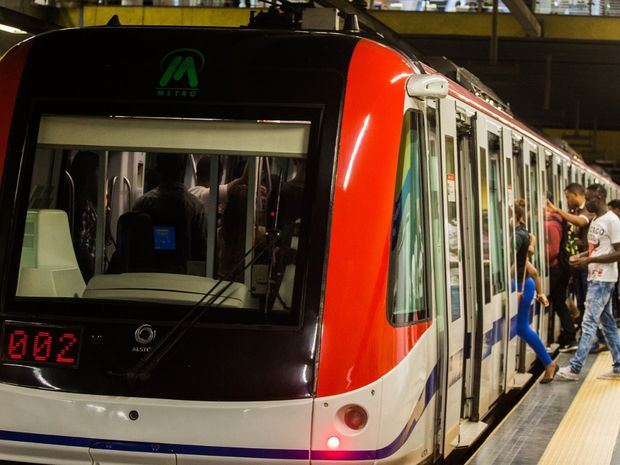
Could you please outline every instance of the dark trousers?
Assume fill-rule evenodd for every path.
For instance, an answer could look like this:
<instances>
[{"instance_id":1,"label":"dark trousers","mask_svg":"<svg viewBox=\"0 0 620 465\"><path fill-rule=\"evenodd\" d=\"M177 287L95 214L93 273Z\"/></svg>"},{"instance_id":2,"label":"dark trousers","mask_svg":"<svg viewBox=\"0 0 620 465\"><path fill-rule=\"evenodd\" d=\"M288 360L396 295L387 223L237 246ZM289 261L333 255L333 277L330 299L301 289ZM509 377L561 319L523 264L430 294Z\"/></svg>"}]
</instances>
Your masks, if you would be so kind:
<instances>
[{"instance_id":1,"label":"dark trousers","mask_svg":"<svg viewBox=\"0 0 620 465\"><path fill-rule=\"evenodd\" d=\"M550 268L550 299L553 310L558 316L560 320L562 328L559 340L560 344L570 343L575 340L576 334L572 318L566 304L567 289L569 280L569 271L564 269L560 264Z\"/></svg>"},{"instance_id":2,"label":"dark trousers","mask_svg":"<svg viewBox=\"0 0 620 465\"><path fill-rule=\"evenodd\" d=\"M585 301L587 293L588 281L587 282L588 272L588 268L586 267L576 270L573 274L573 282L572 286L575 297L576 297L577 305L581 313L579 320L582 320L585 309Z\"/></svg>"}]
</instances>

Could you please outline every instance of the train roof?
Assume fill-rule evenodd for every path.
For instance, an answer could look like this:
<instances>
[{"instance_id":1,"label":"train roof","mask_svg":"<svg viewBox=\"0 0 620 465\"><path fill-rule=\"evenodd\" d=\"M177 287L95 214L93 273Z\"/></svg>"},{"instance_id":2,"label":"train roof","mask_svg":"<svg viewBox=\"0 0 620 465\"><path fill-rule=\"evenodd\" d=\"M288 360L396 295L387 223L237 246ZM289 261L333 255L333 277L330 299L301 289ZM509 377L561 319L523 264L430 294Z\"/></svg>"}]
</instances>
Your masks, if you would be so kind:
<instances>
[{"instance_id":1,"label":"train roof","mask_svg":"<svg viewBox=\"0 0 620 465\"><path fill-rule=\"evenodd\" d=\"M594 170L579 158L576 157L545 138L536 131L530 128L515 117L509 114L480 97L475 95L458 83L449 78L449 95L486 114L496 119L506 126L517 131L524 136L529 138L546 149L551 151L570 163L578 166L594 176L601 177L602 175ZM430 74L438 72L436 70L423 63L424 71ZM607 176L607 180L616 187L620 187Z\"/></svg>"}]
</instances>

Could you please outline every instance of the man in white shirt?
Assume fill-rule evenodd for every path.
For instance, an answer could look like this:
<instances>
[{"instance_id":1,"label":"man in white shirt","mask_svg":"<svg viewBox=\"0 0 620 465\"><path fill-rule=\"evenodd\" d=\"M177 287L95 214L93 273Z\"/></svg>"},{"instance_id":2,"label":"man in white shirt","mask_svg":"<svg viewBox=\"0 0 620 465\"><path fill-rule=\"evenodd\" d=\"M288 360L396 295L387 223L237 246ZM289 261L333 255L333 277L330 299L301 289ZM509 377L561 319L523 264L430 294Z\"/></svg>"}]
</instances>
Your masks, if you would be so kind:
<instances>
[{"instance_id":1,"label":"man in white shirt","mask_svg":"<svg viewBox=\"0 0 620 465\"><path fill-rule=\"evenodd\" d=\"M612 311L613 290L618 279L618 269L616 262L620 261L620 218L608 209L606 202L606 190L602 185L592 184L586 191L586 208L597 216L590 223L588 234L588 251L576 256L571 257L571 264L577 267L588 267L588 287L585 305L585 312L582 323L582 333L577 351L570 361L568 366L560 368L557 376L566 380L579 380L579 374L595 340L597 328L600 322L604 335L613 358L613 370L600 378L620 380L620 339L617 326Z\"/></svg>"},{"instance_id":2,"label":"man in white shirt","mask_svg":"<svg viewBox=\"0 0 620 465\"><path fill-rule=\"evenodd\" d=\"M196 186L189 189L189 192L201 200L204 205L207 212L209 211L210 190L211 157L207 156L200 158L196 166ZM244 169L243 174L240 178L235 179L227 184L219 185L218 192L218 202L220 206L219 210L223 210L226 204L229 190L238 184L247 184L247 164ZM220 176L218 176L218 181L220 180Z\"/></svg>"}]
</instances>

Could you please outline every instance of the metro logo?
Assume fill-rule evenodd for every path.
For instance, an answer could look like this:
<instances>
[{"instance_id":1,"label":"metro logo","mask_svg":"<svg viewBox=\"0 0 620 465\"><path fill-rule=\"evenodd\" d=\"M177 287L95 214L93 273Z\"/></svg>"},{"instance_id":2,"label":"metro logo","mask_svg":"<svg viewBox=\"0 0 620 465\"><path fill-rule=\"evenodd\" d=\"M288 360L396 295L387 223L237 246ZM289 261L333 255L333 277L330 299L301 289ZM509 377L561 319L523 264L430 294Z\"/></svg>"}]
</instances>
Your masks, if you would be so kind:
<instances>
[{"instance_id":1,"label":"metro logo","mask_svg":"<svg viewBox=\"0 0 620 465\"><path fill-rule=\"evenodd\" d=\"M162 97L188 97L192 98L198 96L199 72L204 68L205 62L204 56L199 50L186 48L188 49L178 49L170 52L161 60L160 67L162 72L157 90L157 96Z\"/></svg>"}]
</instances>

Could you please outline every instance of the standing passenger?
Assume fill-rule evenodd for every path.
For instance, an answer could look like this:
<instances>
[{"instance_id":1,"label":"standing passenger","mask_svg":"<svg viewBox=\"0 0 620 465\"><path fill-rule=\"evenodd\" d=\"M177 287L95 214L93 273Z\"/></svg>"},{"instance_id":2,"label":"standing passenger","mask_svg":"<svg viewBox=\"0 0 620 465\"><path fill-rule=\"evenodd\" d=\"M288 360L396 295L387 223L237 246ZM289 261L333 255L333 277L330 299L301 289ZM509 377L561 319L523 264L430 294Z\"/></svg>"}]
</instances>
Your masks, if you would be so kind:
<instances>
[{"instance_id":1,"label":"standing passenger","mask_svg":"<svg viewBox=\"0 0 620 465\"><path fill-rule=\"evenodd\" d=\"M576 252L581 253L587 251L587 240L588 228L593 216L585 207L586 200L584 187L577 183L572 183L567 186L565 190L565 196L569 209L568 213L556 207L552 202L548 201L547 206L550 212L559 214L565 220L569 222L572 226L568 233L569 237L567 238L569 245L575 244L577 248ZM572 273L571 280L571 289L576 298L578 307L583 317L586 292L588 283L586 270L576 270Z\"/></svg>"},{"instance_id":2,"label":"standing passenger","mask_svg":"<svg viewBox=\"0 0 620 465\"><path fill-rule=\"evenodd\" d=\"M528 260L526 264L526 273L534 280L536 293L535 297L545 308L550 305L548 300L543 291L542 284L538 271L534 265ZM529 232L528 258L535 254L537 241L536 236ZM523 220L525 224L525 214L527 203L524 199L515 199L515 205L523 209L524 213Z\"/></svg>"},{"instance_id":3,"label":"standing passenger","mask_svg":"<svg viewBox=\"0 0 620 465\"><path fill-rule=\"evenodd\" d=\"M161 183L155 188L149 191L136 201L132 211L148 214L154 227L159 226L166 228L171 228L170 232L173 242L166 249L159 250L158 267L161 272L185 274L187 270L187 261L205 261L206 253L206 216L203 204L194 196L189 193L182 181L185 167L184 155L171 153L157 153L156 158L156 167Z\"/></svg>"},{"instance_id":4,"label":"standing passenger","mask_svg":"<svg viewBox=\"0 0 620 465\"><path fill-rule=\"evenodd\" d=\"M73 160L69 171L74 181L75 208L72 234L76 256L81 273L86 283L94 276L95 272L97 224L98 219L97 206L98 193L97 188L98 154L94 152L84 151L78 151Z\"/></svg>"},{"instance_id":5,"label":"standing passenger","mask_svg":"<svg viewBox=\"0 0 620 465\"><path fill-rule=\"evenodd\" d=\"M620 314L620 304L619 300L620 296L620 280L616 284L613 301L614 318L618 319ZM620 218L620 200L614 199L608 203L610 210L614 213ZM618 263L619 271L620 269L620 263Z\"/></svg>"},{"instance_id":6,"label":"standing passenger","mask_svg":"<svg viewBox=\"0 0 620 465\"><path fill-rule=\"evenodd\" d=\"M585 305L585 312L582 323L582 333L577 351L570 361L568 366L560 368L558 374L561 378L574 381L579 379L579 374L596 338L597 326L601 324L604 336L611 351L613 359L613 370L600 377L606 379L615 379L620 380L620 338L615 320L612 313L612 295L618 276L618 268L616 262L620 260L620 219L606 206L606 191L604 187L598 184L593 184L587 188L587 209L596 215L590 226L588 235L589 251L571 258L571 263L575 266L588 268L588 290Z\"/></svg>"},{"instance_id":7,"label":"standing passenger","mask_svg":"<svg viewBox=\"0 0 620 465\"><path fill-rule=\"evenodd\" d=\"M206 211L209 212L209 202L211 190L210 186L211 168L211 157L207 156L200 158L196 165L196 185L188 191L203 202ZM243 175L227 184L220 184L218 190L218 200L220 208L217 209L223 211L227 201L229 191L237 185L247 184L248 171L246 165L243 172ZM218 172L218 182L221 180Z\"/></svg>"},{"instance_id":8,"label":"standing passenger","mask_svg":"<svg viewBox=\"0 0 620 465\"><path fill-rule=\"evenodd\" d=\"M619 199L615 199L611 201L608 204L609 209L614 213L620 218L620 201Z\"/></svg>"},{"instance_id":9,"label":"standing passenger","mask_svg":"<svg viewBox=\"0 0 620 465\"><path fill-rule=\"evenodd\" d=\"M515 238L518 284L518 291L522 293L519 303L517 319L517 333L535 352L537 356L545 367L545 375L541 382L543 385L552 381L557 371L557 365L549 356L544 345L538 336L529 326L530 307L534 296L536 286L534 280L529 276L528 267L530 270L534 266L528 266L529 262L530 235L525 225L525 212L523 208L515 204L513 225L515 229Z\"/></svg>"},{"instance_id":10,"label":"standing passenger","mask_svg":"<svg viewBox=\"0 0 620 465\"><path fill-rule=\"evenodd\" d=\"M546 227L548 240L547 249L549 259L550 273L550 297L553 309L558 316L560 320L562 328L559 338L560 349L564 351L576 350L577 346L576 337L576 332L573 320L566 304L567 289L570 275L570 271L569 256L566 249L566 240L567 226L566 222L558 213L554 213L547 209L546 222ZM548 194L548 201L553 201L551 194Z\"/></svg>"}]
</instances>

